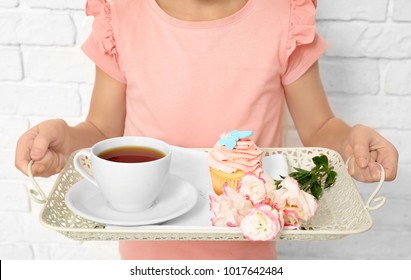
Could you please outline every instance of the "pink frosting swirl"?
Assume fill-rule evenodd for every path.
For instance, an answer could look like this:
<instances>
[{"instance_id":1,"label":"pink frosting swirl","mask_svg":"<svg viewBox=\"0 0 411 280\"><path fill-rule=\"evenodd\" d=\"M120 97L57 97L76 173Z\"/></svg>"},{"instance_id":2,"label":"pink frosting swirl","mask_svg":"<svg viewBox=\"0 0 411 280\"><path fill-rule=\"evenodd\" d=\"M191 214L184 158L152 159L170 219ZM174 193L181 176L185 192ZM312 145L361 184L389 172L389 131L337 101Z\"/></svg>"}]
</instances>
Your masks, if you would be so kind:
<instances>
[{"instance_id":1,"label":"pink frosting swirl","mask_svg":"<svg viewBox=\"0 0 411 280\"><path fill-rule=\"evenodd\" d=\"M228 148L217 143L209 153L208 160L209 166L217 170L222 171L226 173L233 173L239 170L246 172L253 172L261 163L261 159L263 151L259 149L251 139L247 138L243 139L238 140L234 149L230 150ZM225 133L221 136L224 137Z\"/></svg>"}]
</instances>

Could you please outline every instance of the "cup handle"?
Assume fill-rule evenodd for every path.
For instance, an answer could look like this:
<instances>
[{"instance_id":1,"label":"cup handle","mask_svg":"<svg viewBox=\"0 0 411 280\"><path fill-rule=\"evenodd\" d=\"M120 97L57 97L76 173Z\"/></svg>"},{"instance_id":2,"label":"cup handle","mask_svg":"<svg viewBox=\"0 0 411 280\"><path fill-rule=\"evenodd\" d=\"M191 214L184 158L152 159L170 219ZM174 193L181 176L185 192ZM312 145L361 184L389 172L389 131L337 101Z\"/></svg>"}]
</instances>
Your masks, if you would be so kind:
<instances>
[{"instance_id":1,"label":"cup handle","mask_svg":"<svg viewBox=\"0 0 411 280\"><path fill-rule=\"evenodd\" d=\"M77 171L86 179L92 183L94 184L92 185L98 186L93 176L92 176L86 171L84 167L85 163L84 158L81 157L85 156L88 157L90 160L91 156L91 151L90 147L85 149L80 150L74 155L73 159L73 163L76 170Z\"/></svg>"}]
</instances>

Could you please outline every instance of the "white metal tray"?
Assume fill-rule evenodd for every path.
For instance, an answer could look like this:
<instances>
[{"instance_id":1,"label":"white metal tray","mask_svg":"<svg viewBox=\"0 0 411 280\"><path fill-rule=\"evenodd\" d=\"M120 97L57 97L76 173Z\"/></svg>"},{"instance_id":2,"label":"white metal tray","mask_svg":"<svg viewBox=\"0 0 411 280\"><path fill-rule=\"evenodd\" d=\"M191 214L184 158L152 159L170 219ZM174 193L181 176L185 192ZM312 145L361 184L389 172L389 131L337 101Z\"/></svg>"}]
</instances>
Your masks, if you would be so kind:
<instances>
[{"instance_id":1,"label":"white metal tray","mask_svg":"<svg viewBox=\"0 0 411 280\"><path fill-rule=\"evenodd\" d=\"M171 166L171 172L191 182L198 189L200 198L188 217L178 218L160 225L133 227L108 226L88 220L73 213L65 204L65 195L71 186L83 178L74 168L72 161L74 152L67 162L65 167L60 173L50 193L47 198L30 173L31 162L29 166L29 175L35 188L30 190L30 195L33 200L44 205L40 213L40 221L44 226L75 240L245 240L239 228L219 227L212 227L208 217L203 213L209 213L209 200L208 195L212 193L207 162L207 149L185 149L179 148L179 152L173 154L173 160ZM297 230L284 230L277 240L323 240L338 239L348 235L362 233L372 228L372 221L369 211L379 208L384 204L385 197L376 197L383 183L384 174L371 197L364 203L354 182L347 171L346 164L338 153L332 150L321 148L269 148L264 150L264 156L276 154L282 154L286 156L290 168L297 167L311 170L313 157L322 154L326 155L338 174L336 184L325 192L319 201L318 209L314 218ZM377 202L377 206L371 206Z\"/></svg>"}]
</instances>

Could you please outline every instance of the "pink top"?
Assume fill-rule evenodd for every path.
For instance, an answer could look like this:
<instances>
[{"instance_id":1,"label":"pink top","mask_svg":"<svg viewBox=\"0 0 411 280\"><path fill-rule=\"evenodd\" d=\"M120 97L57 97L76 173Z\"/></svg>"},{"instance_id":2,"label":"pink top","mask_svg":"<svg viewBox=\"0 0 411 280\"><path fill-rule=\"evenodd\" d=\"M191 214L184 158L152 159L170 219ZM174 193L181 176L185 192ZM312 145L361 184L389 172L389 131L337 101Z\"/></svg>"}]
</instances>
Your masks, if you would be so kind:
<instances>
[{"instance_id":1,"label":"pink top","mask_svg":"<svg viewBox=\"0 0 411 280\"><path fill-rule=\"evenodd\" d=\"M214 21L183 21L170 16L160 8L155 0L112 0L110 4L103 0L87 0L86 13L95 17L92 33L81 49L104 71L120 82L127 83L125 135L139 135L155 137L176 145L190 147L212 147L222 132L237 130L254 130L253 140L261 147L280 146L282 137L282 117L284 101L284 85L294 82L319 58L326 48L326 44L315 32L315 0L249 0L245 6L233 15ZM210 258L243 258L255 256L259 258L272 258L275 253L271 246L251 244L245 251L248 242L240 242L243 250L226 249ZM217 249L222 243L209 241L200 249L202 242L196 242L196 258L207 257L207 252ZM158 251L152 248L156 242L133 242L142 244L137 251L142 255L135 256L122 252L125 257L144 258L145 250ZM174 246L172 242L160 242L161 247ZM233 242L227 242L226 246L241 246ZM178 254L183 251L179 250L167 250Z\"/></svg>"}]
</instances>

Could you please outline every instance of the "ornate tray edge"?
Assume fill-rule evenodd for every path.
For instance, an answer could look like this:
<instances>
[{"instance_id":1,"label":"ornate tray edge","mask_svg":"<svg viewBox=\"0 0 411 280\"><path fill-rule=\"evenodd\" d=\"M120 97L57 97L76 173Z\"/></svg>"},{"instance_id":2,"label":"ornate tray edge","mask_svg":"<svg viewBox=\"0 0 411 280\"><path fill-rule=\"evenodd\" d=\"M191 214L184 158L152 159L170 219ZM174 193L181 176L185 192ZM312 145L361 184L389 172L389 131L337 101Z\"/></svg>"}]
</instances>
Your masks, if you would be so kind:
<instances>
[{"instance_id":1,"label":"ornate tray edge","mask_svg":"<svg viewBox=\"0 0 411 280\"><path fill-rule=\"evenodd\" d=\"M94 228L64 228L47 223L43 218L47 209L47 203L42 208L39 214L40 223L45 227L56 231L72 239L79 240L109 240L132 239L137 235L142 240L236 240L245 240L240 230L218 230L214 228L206 230L176 229L177 230L163 229L137 229L133 230L111 229L105 229L104 225L96 223ZM368 231L372 226L372 219L365 205L363 211L367 217L368 223L364 227L357 230L338 231L326 230L297 230L284 230L280 236L275 240L321 240L338 239L353 234L358 234ZM335 151L326 148L312 147L291 148L286 147L284 148L261 148L268 153L297 153L306 151L313 154L326 151L330 153L334 153L343 162L342 157ZM67 170L67 166L65 166L58 176L54 185L47 198L48 200L57 187L57 183L61 180L63 172ZM355 188L356 193L361 201L363 200L357 188ZM199 148L195 150L200 150L206 152L211 149L205 148ZM114 239L110 238L110 234L116 237Z\"/></svg>"}]
</instances>

